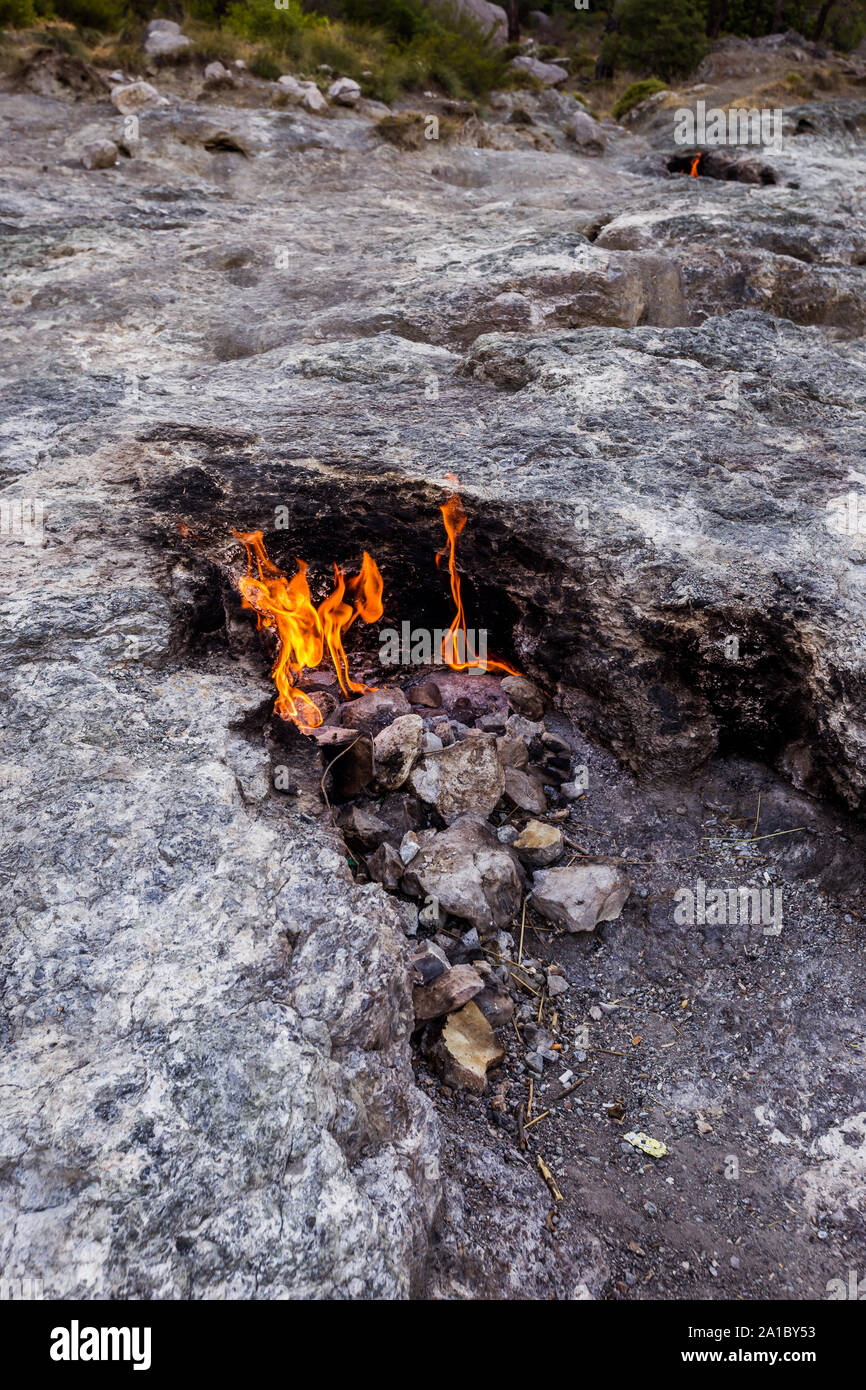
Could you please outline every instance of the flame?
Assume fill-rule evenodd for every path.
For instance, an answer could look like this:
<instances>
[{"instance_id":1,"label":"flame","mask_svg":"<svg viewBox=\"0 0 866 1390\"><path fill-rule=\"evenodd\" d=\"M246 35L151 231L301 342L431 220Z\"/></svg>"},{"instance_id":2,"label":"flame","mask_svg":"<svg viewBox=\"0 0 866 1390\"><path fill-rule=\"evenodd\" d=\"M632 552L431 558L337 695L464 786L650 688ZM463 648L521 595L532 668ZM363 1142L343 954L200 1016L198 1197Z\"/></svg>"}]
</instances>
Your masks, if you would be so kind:
<instances>
[{"instance_id":1,"label":"flame","mask_svg":"<svg viewBox=\"0 0 866 1390\"><path fill-rule=\"evenodd\" d=\"M479 669L486 670L501 670L515 675L519 674L511 666L488 657L483 661L475 659L460 661L457 634L462 632L462 649L464 656L469 657L469 651L465 616L461 593L461 583L456 564L456 543L468 520L461 499L456 490L460 483L456 475L448 473L445 478L454 488L445 503L440 507L447 536L446 546L435 555L436 564L440 567L447 553L452 596L456 607L456 613L442 648L443 658L448 666L455 670Z\"/></svg>"},{"instance_id":2,"label":"flame","mask_svg":"<svg viewBox=\"0 0 866 1390\"><path fill-rule=\"evenodd\" d=\"M344 694L365 692L372 688L351 680L342 637L359 615L368 624L382 616L383 580L374 560L364 551L360 573L347 581L341 568L334 566L335 588L316 609L313 604L306 575L309 566L296 558L297 572L290 580L267 556L261 531L232 533L244 544L247 555L247 573L238 582L244 608L257 612L257 627L275 630L279 645L272 673L278 691L277 714L296 723L304 731L320 726L323 714L313 700L296 686L302 670L318 667L327 648Z\"/></svg>"},{"instance_id":3,"label":"flame","mask_svg":"<svg viewBox=\"0 0 866 1390\"><path fill-rule=\"evenodd\" d=\"M690 176L695 178L700 177L699 171L699 167L702 157L700 153L692 158L690 170Z\"/></svg>"}]
</instances>

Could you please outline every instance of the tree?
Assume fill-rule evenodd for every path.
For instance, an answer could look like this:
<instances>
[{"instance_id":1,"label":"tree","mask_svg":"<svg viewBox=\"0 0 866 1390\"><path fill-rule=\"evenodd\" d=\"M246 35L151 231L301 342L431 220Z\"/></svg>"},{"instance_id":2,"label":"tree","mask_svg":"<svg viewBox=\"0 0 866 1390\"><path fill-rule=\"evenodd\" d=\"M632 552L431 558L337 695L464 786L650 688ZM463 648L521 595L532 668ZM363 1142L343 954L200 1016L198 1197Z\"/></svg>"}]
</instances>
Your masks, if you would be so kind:
<instances>
[{"instance_id":1,"label":"tree","mask_svg":"<svg viewBox=\"0 0 866 1390\"><path fill-rule=\"evenodd\" d=\"M619 34L617 49L618 64L642 75L655 75L666 80L689 73L705 54L707 46L704 15L695 0L623 0L615 8L615 18Z\"/></svg>"}]
</instances>

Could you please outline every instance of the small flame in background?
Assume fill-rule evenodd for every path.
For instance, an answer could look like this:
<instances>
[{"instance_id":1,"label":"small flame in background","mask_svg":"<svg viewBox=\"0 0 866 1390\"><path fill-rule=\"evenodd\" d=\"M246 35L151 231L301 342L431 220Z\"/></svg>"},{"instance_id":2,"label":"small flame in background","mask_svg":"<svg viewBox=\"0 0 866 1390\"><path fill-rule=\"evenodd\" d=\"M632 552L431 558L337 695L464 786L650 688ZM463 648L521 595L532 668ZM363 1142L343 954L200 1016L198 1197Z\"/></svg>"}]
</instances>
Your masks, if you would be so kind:
<instances>
[{"instance_id":1,"label":"small flame in background","mask_svg":"<svg viewBox=\"0 0 866 1390\"><path fill-rule=\"evenodd\" d=\"M456 543L467 522L466 514L456 489L460 484L455 474L447 474L446 478L453 488L452 492L441 508L448 544L435 556L439 568L447 554L452 596L455 602L456 612L449 629L449 635L443 647L443 659L454 670L482 669L489 670L502 670L512 674L519 674L508 665L488 658L483 662L476 659L459 661L459 649L468 657L469 652L465 617L461 594L461 583L456 564ZM458 647L457 632L462 632L462 648Z\"/></svg>"},{"instance_id":2,"label":"small flame in background","mask_svg":"<svg viewBox=\"0 0 866 1390\"><path fill-rule=\"evenodd\" d=\"M352 680L342 638L358 617L370 625L383 616L383 579L375 561L365 550L359 574L347 579L343 570L334 564L334 589L316 608L313 604L307 578L308 564L296 558L297 572L290 580L268 557L261 532L231 532L246 548L248 572L237 581L244 608L256 612L258 628L275 630L279 648L271 671L278 691L276 710L281 717L294 722L304 732L320 726L323 716L315 702L297 686L297 681L304 670L319 666L327 648L343 693L363 694L375 688ZM445 476L454 489L441 508L447 539L446 546L435 556L438 567L447 554L452 596L457 609L443 646L442 658L453 670L483 669L518 674L510 665L487 658L460 660L459 652L470 657L460 580L456 564L456 543L468 520L456 488L459 484L455 474ZM456 634L462 633L462 649Z\"/></svg>"},{"instance_id":3,"label":"small flame in background","mask_svg":"<svg viewBox=\"0 0 866 1390\"><path fill-rule=\"evenodd\" d=\"M361 694L372 688L351 679L342 637L358 616L370 624L382 616L383 580L374 560L364 551L360 573L349 580L338 566L334 566L335 589L317 608L313 606L307 576L308 565L296 558L297 572L290 580L268 557L261 532L232 532L247 548L247 573L238 582L244 607L257 612L257 627L276 630L279 649L271 672L278 690L276 712L305 730L322 724L322 714L315 702L295 685L301 671L319 666L327 647L343 692Z\"/></svg>"},{"instance_id":4,"label":"small flame in background","mask_svg":"<svg viewBox=\"0 0 866 1390\"><path fill-rule=\"evenodd\" d=\"M692 160L690 170L690 176L695 178L700 177L699 168L702 157L700 153L693 157Z\"/></svg>"}]
</instances>

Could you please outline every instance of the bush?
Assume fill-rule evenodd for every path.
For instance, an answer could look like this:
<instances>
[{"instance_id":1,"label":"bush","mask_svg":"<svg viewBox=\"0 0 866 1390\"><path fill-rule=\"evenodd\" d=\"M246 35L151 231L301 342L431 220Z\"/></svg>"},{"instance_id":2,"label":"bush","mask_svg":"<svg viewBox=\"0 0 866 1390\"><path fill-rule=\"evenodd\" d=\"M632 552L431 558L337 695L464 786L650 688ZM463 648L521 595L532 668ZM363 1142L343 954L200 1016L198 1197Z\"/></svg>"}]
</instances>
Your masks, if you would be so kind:
<instances>
[{"instance_id":1,"label":"bush","mask_svg":"<svg viewBox=\"0 0 866 1390\"><path fill-rule=\"evenodd\" d=\"M697 0L621 0L615 11L617 26L615 60L617 64L637 73L655 73L666 80L689 73L705 54L709 46L705 33L705 20Z\"/></svg>"},{"instance_id":2,"label":"bush","mask_svg":"<svg viewBox=\"0 0 866 1390\"><path fill-rule=\"evenodd\" d=\"M26 28L35 22L36 16L32 0L0 0L0 28Z\"/></svg>"},{"instance_id":3,"label":"bush","mask_svg":"<svg viewBox=\"0 0 866 1390\"><path fill-rule=\"evenodd\" d=\"M266 41L278 51L290 52L299 35L328 23L318 15L305 12L302 8L299 0L286 0L286 8L277 9L273 0L236 0L228 6L226 20L227 25L233 32L250 41Z\"/></svg>"},{"instance_id":4,"label":"bush","mask_svg":"<svg viewBox=\"0 0 866 1390\"><path fill-rule=\"evenodd\" d=\"M115 33L123 26L125 7L121 0L52 0L50 9L53 16L81 28L91 29L104 33Z\"/></svg>"},{"instance_id":5,"label":"bush","mask_svg":"<svg viewBox=\"0 0 866 1390\"><path fill-rule=\"evenodd\" d=\"M248 64L250 72L261 79L268 81L275 81L282 75L285 65L281 65L271 50L263 49L258 51Z\"/></svg>"},{"instance_id":6,"label":"bush","mask_svg":"<svg viewBox=\"0 0 866 1390\"><path fill-rule=\"evenodd\" d=\"M622 94L612 108L612 115L615 120L619 120L633 108L651 96L660 91L665 90L666 84L655 78L649 78L632 83Z\"/></svg>"}]
</instances>

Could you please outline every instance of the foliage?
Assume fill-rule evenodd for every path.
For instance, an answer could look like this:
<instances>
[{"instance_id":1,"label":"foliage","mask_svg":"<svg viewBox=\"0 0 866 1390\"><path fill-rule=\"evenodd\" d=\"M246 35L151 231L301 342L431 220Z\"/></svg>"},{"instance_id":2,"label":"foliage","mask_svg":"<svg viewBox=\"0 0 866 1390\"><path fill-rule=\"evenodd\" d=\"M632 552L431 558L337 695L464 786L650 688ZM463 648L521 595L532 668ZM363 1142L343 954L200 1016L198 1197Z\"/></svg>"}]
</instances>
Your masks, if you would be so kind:
<instances>
[{"instance_id":1,"label":"foliage","mask_svg":"<svg viewBox=\"0 0 866 1390\"><path fill-rule=\"evenodd\" d=\"M0 28L24 28L36 22L36 15L32 0L0 0Z\"/></svg>"},{"instance_id":2,"label":"foliage","mask_svg":"<svg viewBox=\"0 0 866 1390\"><path fill-rule=\"evenodd\" d=\"M618 26L616 50L616 62L618 66L634 73L655 74L666 81L686 74L696 66L709 47L705 32L706 17L695 0L621 0L614 11Z\"/></svg>"},{"instance_id":3,"label":"foliage","mask_svg":"<svg viewBox=\"0 0 866 1390\"><path fill-rule=\"evenodd\" d=\"M614 105L612 109L612 116L617 120L621 119L628 111L659 91L665 90L666 84L654 77L637 81L628 86Z\"/></svg>"}]
</instances>

